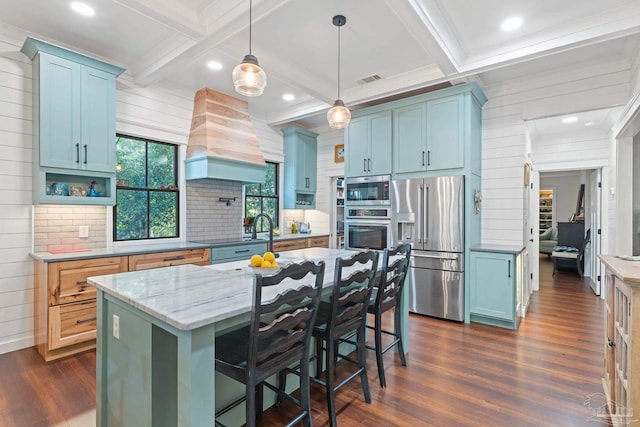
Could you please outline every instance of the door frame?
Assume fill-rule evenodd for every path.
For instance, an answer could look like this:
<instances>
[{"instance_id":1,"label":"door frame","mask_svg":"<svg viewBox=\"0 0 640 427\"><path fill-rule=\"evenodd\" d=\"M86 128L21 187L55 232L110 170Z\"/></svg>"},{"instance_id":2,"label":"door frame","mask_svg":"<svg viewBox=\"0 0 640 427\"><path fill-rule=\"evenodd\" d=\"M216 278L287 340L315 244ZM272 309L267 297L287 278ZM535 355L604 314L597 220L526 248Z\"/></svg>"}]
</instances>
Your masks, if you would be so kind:
<instances>
[{"instance_id":1,"label":"door frame","mask_svg":"<svg viewBox=\"0 0 640 427\"><path fill-rule=\"evenodd\" d=\"M539 195L538 191L540 187L540 173L545 172L576 171L599 171L597 175L600 179L600 188L607 188L609 168L601 165L576 165L572 168L560 168L541 164L536 167L531 169L531 185L532 193L531 195L532 203L530 203L528 214L530 218L535 218L539 213ZM598 280L598 275L602 277L600 273L604 268L598 257L603 247L606 247L606 236L596 230L592 230L592 242L597 237L598 243L592 246L589 260L584 261L597 266L596 270L591 278L594 282ZM531 290L535 291L539 290L539 256L529 256L529 270L532 274L531 281ZM590 215L596 215L596 222L602 231L602 224L607 224L608 200L602 197L600 190L600 197L599 212L590 212ZM531 237L535 242L527 241L527 245L530 245L531 254L539 254L539 240L535 237L539 235L539 225L531 220ZM596 284L599 289L601 287Z\"/></svg>"}]
</instances>

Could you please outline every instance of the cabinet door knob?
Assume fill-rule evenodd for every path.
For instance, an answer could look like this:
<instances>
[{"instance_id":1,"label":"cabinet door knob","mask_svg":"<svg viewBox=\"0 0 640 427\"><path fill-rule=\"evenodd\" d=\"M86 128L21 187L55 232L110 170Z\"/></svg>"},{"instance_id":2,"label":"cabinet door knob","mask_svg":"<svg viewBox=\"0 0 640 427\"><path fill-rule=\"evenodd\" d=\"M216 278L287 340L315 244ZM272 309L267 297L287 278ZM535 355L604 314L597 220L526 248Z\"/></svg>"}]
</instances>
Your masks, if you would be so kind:
<instances>
[{"instance_id":1,"label":"cabinet door knob","mask_svg":"<svg viewBox=\"0 0 640 427\"><path fill-rule=\"evenodd\" d=\"M609 338L607 338L608 344L608 346L613 348L613 346L614 348L616 344Z\"/></svg>"}]
</instances>

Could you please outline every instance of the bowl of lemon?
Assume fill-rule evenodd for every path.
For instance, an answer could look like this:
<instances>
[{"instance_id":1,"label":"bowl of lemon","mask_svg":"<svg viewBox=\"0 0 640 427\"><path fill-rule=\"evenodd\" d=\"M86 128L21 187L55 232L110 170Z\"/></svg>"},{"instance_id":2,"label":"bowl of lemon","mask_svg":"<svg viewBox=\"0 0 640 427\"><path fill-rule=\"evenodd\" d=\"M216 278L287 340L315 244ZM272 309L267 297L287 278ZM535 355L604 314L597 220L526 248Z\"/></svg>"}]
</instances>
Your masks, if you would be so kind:
<instances>
[{"instance_id":1,"label":"bowl of lemon","mask_svg":"<svg viewBox=\"0 0 640 427\"><path fill-rule=\"evenodd\" d=\"M262 255L256 254L251 257L249 267L253 270L254 274L270 275L275 274L280 271L282 267L276 260L275 256L272 252L268 251Z\"/></svg>"}]
</instances>

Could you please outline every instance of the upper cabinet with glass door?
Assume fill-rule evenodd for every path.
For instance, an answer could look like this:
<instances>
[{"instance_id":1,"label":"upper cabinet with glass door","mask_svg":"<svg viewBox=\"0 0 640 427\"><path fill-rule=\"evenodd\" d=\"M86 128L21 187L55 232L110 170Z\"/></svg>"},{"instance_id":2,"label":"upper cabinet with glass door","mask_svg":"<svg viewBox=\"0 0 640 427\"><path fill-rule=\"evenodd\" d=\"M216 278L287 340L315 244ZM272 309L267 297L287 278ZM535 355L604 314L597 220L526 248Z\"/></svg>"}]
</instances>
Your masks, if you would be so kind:
<instances>
[{"instance_id":1,"label":"upper cabinet with glass door","mask_svg":"<svg viewBox=\"0 0 640 427\"><path fill-rule=\"evenodd\" d=\"M33 80L34 134L39 139L34 142L33 158L35 183L34 190L34 203L115 204L115 109L116 77L125 70L103 62L33 38L27 38L21 50L33 61ZM99 193L99 197L87 197L91 186L100 190L90 193L94 196ZM63 187L61 192L55 190ZM70 193L72 187L76 190Z\"/></svg>"}]
</instances>

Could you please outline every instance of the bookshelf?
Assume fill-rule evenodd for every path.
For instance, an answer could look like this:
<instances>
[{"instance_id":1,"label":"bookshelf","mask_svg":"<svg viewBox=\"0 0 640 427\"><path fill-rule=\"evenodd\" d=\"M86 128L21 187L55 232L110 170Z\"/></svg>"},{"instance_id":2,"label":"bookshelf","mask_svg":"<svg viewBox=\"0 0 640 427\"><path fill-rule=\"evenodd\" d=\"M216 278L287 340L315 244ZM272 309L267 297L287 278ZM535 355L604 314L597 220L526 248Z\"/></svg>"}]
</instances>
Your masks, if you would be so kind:
<instances>
[{"instance_id":1,"label":"bookshelf","mask_svg":"<svg viewBox=\"0 0 640 427\"><path fill-rule=\"evenodd\" d=\"M542 189L539 193L539 229L540 233L542 233L549 228L553 227L553 189Z\"/></svg>"}]
</instances>

